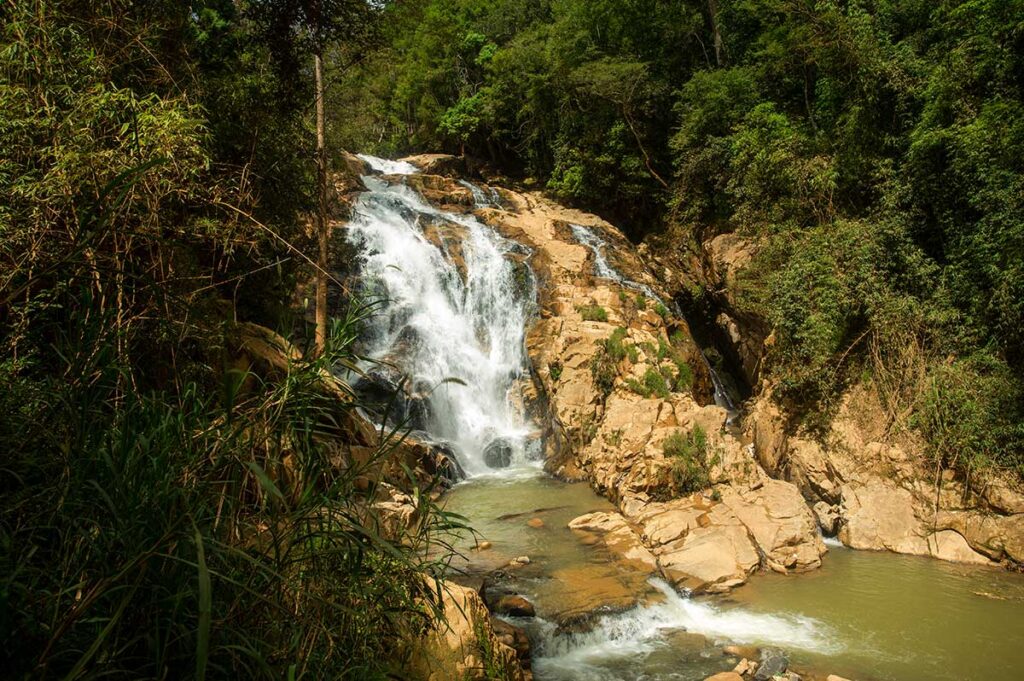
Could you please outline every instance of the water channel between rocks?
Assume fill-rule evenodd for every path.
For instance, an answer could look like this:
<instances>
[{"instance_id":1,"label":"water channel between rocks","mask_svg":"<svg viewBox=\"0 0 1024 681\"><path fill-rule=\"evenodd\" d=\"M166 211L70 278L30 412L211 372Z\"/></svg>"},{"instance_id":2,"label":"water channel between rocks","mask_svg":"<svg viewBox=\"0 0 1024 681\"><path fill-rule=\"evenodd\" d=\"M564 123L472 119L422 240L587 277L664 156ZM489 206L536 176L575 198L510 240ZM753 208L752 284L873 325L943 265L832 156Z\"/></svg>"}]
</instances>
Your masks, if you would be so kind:
<instances>
[{"instance_id":1,"label":"water channel between rocks","mask_svg":"<svg viewBox=\"0 0 1024 681\"><path fill-rule=\"evenodd\" d=\"M536 646L534 667L537 681L600 679L646 680L697 679L732 668L737 660L721 653L725 643L783 647L798 668L838 674L860 681L921 681L1019 678L1024 666L1024 581L1020 576L989 568L952 564L932 559L831 547L819 570L798 575L757 574L727 596L687 599L667 594L609 558L603 549L586 545L586 537L568 529L570 519L611 505L583 483L567 484L526 468L508 474L471 479L455 487L447 497L447 509L464 515L492 549L472 551L470 539L462 546L472 572L499 568L521 554L531 557L528 566L507 570L517 591L535 603L538 618L509 620L526 628ZM595 603L601 605L589 633L572 624ZM538 528L527 523L537 517L544 523Z\"/></svg>"}]
</instances>

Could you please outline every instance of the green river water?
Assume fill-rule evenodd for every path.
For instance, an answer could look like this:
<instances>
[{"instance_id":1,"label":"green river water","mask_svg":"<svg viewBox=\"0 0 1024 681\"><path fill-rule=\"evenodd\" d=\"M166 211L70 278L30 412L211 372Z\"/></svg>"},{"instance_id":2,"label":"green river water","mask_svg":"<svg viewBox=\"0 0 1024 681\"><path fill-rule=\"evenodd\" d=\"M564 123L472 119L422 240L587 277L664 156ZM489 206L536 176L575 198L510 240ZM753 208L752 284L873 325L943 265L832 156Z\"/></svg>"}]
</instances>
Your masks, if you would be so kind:
<instances>
[{"instance_id":1,"label":"green river water","mask_svg":"<svg viewBox=\"0 0 1024 681\"><path fill-rule=\"evenodd\" d=\"M612 508L584 484L565 484L527 468L498 477L476 478L456 486L447 498L447 509L463 514L492 548L477 552L464 544L470 572L486 572L524 554L531 563L514 571L516 589L535 603L538 618L516 622L528 630L534 645L534 670L538 681L603 680L700 680L715 672L731 669L737 660L724 655L720 647L730 643L780 647L790 655L792 667L812 675L834 673L860 681L940 681L1024 678L1024 576L995 569L952 564L930 559L859 551L831 545L821 569L800 575L754 574L746 585L723 597L683 599L665 585L617 565L599 546L587 546L566 524L581 513ZM591 630L564 625L597 603L604 605ZM540 528L526 524L535 517L544 523Z\"/></svg>"}]
</instances>

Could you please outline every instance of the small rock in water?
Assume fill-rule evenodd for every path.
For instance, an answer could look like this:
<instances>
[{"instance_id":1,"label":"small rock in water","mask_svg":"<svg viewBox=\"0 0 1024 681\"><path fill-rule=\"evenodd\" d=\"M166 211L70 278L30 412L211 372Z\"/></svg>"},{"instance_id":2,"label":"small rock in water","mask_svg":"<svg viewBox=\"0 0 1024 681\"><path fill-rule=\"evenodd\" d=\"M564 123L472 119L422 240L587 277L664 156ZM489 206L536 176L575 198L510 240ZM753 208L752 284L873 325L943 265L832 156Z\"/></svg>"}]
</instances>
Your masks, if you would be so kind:
<instances>
[{"instance_id":1,"label":"small rock in water","mask_svg":"<svg viewBox=\"0 0 1024 681\"><path fill-rule=\"evenodd\" d=\"M744 658L734 667L733 672L741 675L745 675L751 673L755 667L752 664L750 660Z\"/></svg>"},{"instance_id":2,"label":"small rock in water","mask_svg":"<svg viewBox=\"0 0 1024 681\"><path fill-rule=\"evenodd\" d=\"M512 445L504 438L492 441L484 448L483 455L484 463L491 468L503 468L507 467L511 464L512 452Z\"/></svg>"},{"instance_id":3,"label":"small rock in water","mask_svg":"<svg viewBox=\"0 0 1024 681\"><path fill-rule=\"evenodd\" d=\"M760 651L757 647L749 646L728 645L723 648L723 653L727 655L733 655L742 658L747 658L750 660L760 657Z\"/></svg>"},{"instance_id":4,"label":"small rock in water","mask_svg":"<svg viewBox=\"0 0 1024 681\"><path fill-rule=\"evenodd\" d=\"M496 617L492 617L490 621L495 634L500 641L514 650L524 669L530 669L531 645L528 636L523 629Z\"/></svg>"},{"instance_id":5,"label":"small rock in water","mask_svg":"<svg viewBox=\"0 0 1024 681\"><path fill-rule=\"evenodd\" d=\"M847 679L834 674L832 675L827 676L826 681L850 681Z\"/></svg>"},{"instance_id":6,"label":"small rock in water","mask_svg":"<svg viewBox=\"0 0 1024 681\"><path fill-rule=\"evenodd\" d=\"M526 522L529 527L538 529L544 527L545 523L541 518L535 517Z\"/></svg>"},{"instance_id":7,"label":"small rock in water","mask_svg":"<svg viewBox=\"0 0 1024 681\"><path fill-rule=\"evenodd\" d=\"M509 564L515 566L520 565L527 565L531 562L529 557L524 555L525 556L520 556L514 559Z\"/></svg>"},{"instance_id":8,"label":"small rock in water","mask_svg":"<svg viewBox=\"0 0 1024 681\"><path fill-rule=\"evenodd\" d=\"M761 658L761 662L754 676L754 681L769 681L772 677L779 676L785 673L788 666L788 658L782 650L775 648L766 648L762 653Z\"/></svg>"},{"instance_id":9,"label":"small rock in water","mask_svg":"<svg viewBox=\"0 0 1024 681\"><path fill-rule=\"evenodd\" d=\"M485 540L478 543L474 548L478 551L483 551L488 550L492 548L492 543Z\"/></svg>"},{"instance_id":10,"label":"small rock in water","mask_svg":"<svg viewBox=\"0 0 1024 681\"><path fill-rule=\"evenodd\" d=\"M741 675L731 671L722 672L706 678L705 681L744 681Z\"/></svg>"},{"instance_id":11,"label":"small rock in water","mask_svg":"<svg viewBox=\"0 0 1024 681\"><path fill-rule=\"evenodd\" d=\"M535 609L532 603L522 596L518 595L505 595L498 599L493 608L495 614L517 617L533 617L535 614Z\"/></svg>"}]
</instances>

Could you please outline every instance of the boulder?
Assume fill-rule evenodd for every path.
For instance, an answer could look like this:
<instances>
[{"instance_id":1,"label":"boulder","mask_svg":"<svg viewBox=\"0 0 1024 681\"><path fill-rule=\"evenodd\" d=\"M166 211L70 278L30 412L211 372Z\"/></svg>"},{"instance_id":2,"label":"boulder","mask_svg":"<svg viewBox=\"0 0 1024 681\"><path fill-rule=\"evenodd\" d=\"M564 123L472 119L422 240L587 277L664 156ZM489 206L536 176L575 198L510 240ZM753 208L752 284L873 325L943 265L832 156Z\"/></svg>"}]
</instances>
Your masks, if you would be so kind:
<instances>
[{"instance_id":1,"label":"boulder","mask_svg":"<svg viewBox=\"0 0 1024 681\"><path fill-rule=\"evenodd\" d=\"M440 175L448 177L460 177L466 174L465 160L461 157L447 154L430 153L410 156L398 160L410 163L418 168L425 175Z\"/></svg>"},{"instance_id":2,"label":"boulder","mask_svg":"<svg viewBox=\"0 0 1024 681\"><path fill-rule=\"evenodd\" d=\"M492 670L502 678L517 681L525 681L523 670L518 660L517 651L500 640L492 628L491 619L481 598L473 589L444 581L440 595L445 620L413 642L405 670L408 677L430 681L447 681L451 679L484 679L489 677L487 670Z\"/></svg>"},{"instance_id":3,"label":"boulder","mask_svg":"<svg viewBox=\"0 0 1024 681\"><path fill-rule=\"evenodd\" d=\"M757 669L754 675L754 681L768 681L774 677L783 675L786 671L788 666L788 658L782 650L775 648L767 648L762 651L761 659Z\"/></svg>"},{"instance_id":4,"label":"boulder","mask_svg":"<svg viewBox=\"0 0 1024 681\"><path fill-rule=\"evenodd\" d=\"M498 640L502 643L515 650L521 665L524 669L529 669L531 665L531 646L529 638L525 630L497 617L491 617L491 625Z\"/></svg>"},{"instance_id":5,"label":"boulder","mask_svg":"<svg viewBox=\"0 0 1024 681\"><path fill-rule=\"evenodd\" d=\"M493 605L492 610L495 614L516 617L532 617L536 614L534 605L523 596L516 594L510 594L499 597Z\"/></svg>"},{"instance_id":6,"label":"boulder","mask_svg":"<svg viewBox=\"0 0 1024 681\"><path fill-rule=\"evenodd\" d=\"M484 449L483 456L484 463L490 468L507 468L511 463L513 449L509 441L503 438L499 438L487 444Z\"/></svg>"},{"instance_id":7,"label":"boulder","mask_svg":"<svg viewBox=\"0 0 1024 681\"><path fill-rule=\"evenodd\" d=\"M629 526L621 514L613 512L595 512L578 517L571 521L568 526L585 537L589 535L598 538L612 555L632 569L653 573L658 570L657 558L644 546L636 532Z\"/></svg>"}]
</instances>

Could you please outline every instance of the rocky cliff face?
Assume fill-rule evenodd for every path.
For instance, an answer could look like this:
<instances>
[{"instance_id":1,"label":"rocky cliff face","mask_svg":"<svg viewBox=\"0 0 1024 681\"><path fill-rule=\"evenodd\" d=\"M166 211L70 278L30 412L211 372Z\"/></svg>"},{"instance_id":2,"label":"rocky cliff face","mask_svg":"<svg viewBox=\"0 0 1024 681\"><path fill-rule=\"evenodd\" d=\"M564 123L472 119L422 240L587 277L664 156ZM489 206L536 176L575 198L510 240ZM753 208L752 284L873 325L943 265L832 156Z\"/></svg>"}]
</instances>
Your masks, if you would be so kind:
<instances>
[{"instance_id":1,"label":"rocky cliff face","mask_svg":"<svg viewBox=\"0 0 1024 681\"><path fill-rule=\"evenodd\" d=\"M732 233L719 235L702 244L699 255L685 258L649 243L639 250L655 255L659 269L676 288L698 285L716 302L715 324L737 358L739 369L756 389L744 419L744 439L750 442L759 464L771 477L793 482L813 509L821 528L852 548L894 551L960 562L1022 564L1024 496L1016 482L990 477L967 488L948 471L938 471L925 459L923 444L911 433L893 434L883 426L887 421L872 389L861 385L848 391L824 435L807 433L789 424L793 420L772 398L772 385L759 374L772 342L768 322L741 310L736 300L740 279L757 251L757 243Z\"/></svg>"},{"instance_id":2,"label":"rocky cliff face","mask_svg":"<svg viewBox=\"0 0 1024 681\"><path fill-rule=\"evenodd\" d=\"M824 551L813 515L794 484L770 478L742 434L727 425L727 410L715 405L707 366L686 324L668 309L670 298L654 273L615 227L595 216L552 203L538 194L499 190L500 205L477 207L475 213L503 235L530 248L529 264L538 278L538 310L526 341L533 375L522 387L523 403L543 428L539 433L550 472L566 478L589 480L595 489L616 503L621 513L589 529L599 534L607 527L609 546L625 547L625 555L651 555L659 571L679 586L695 591L721 591L743 583L751 572L762 567L783 572L816 568ZM473 195L454 179L424 173L402 178L430 201L448 210L468 210ZM687 466L696 466L712 485L698 492L686 494ZM694 441L696 431L704 434L690 451L678 452L666 444L669 439Z\"/></svg>"}]
</instances>

